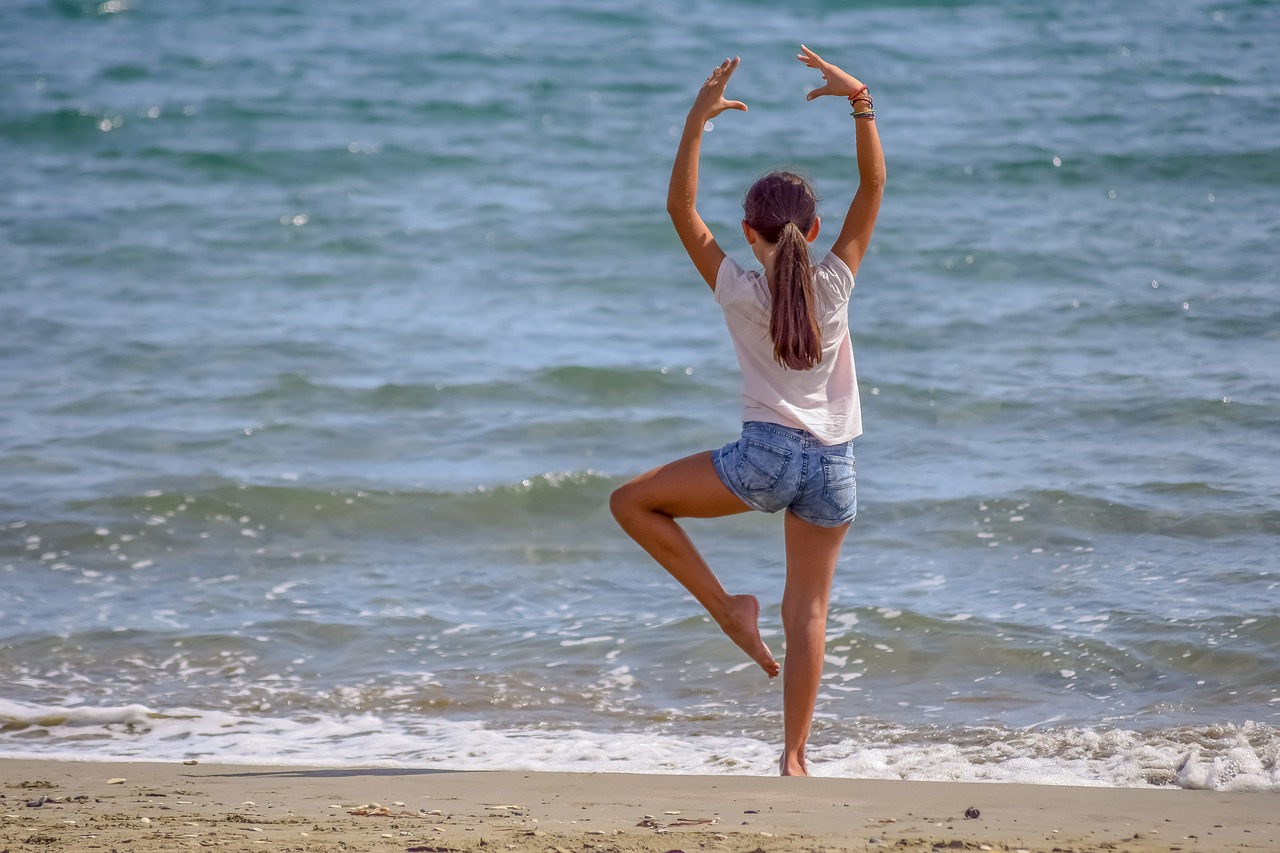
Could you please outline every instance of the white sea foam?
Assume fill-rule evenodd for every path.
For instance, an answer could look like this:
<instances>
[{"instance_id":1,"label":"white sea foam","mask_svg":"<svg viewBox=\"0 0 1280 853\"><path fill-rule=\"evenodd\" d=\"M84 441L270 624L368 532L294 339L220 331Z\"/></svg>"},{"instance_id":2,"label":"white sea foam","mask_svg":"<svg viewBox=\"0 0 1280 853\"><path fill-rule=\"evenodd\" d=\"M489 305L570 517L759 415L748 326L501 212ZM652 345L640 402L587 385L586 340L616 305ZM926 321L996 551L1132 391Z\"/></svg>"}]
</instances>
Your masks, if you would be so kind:
<instances>
[{"instance_id":1,"label":"white sea foam","mask_svg":"<svg viewBox=\"0 0 1280 853\"><path fill-rule=\"evenodd\" d=\"M111 707L38 707L0 700L0 756L74 760L148 759L272 765L407 766L463 770L493 770L772 775L778 745L744 737L707 736L686 738L646 731L535 730L493 729L481 722L367 714L342 716L310 715L302 719L236 715L218 711L171 709L161 712L138 705ZM952 743L929 740L933 733L899 729L877 731L876 740L847 739L811 750L813 771L828 777L1132 787L1179 787L1225 791L1280 791L1280 733L1275 728L1248 724L1142 733L1127 730L969 731Z\"/></svg>"},{"instance_id":2,"label":"white sea foam","mask_svg":"<svg viewBox=\"0 0 1280 853\"><path fill-rule=\"evenodd\" d=\"M0 730L5 732L38 728L52 730L65 726L75 727L80 726L104 727L114 725L143 725L153 713L144 706L136 704L110 707L79 706L67 707L41 707L24 705L0 698Z\"/></svg>"}]
</instances>

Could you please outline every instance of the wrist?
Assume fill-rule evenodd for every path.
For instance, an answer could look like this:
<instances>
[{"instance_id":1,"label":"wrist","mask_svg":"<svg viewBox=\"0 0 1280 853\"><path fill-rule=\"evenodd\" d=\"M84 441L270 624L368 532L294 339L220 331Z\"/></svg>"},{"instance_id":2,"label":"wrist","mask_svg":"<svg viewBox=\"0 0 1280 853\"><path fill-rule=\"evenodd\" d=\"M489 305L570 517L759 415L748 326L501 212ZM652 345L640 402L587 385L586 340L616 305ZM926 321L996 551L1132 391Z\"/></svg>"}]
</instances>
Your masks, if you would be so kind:
<instances>
[{"instance_id":1,"label":"wrist","mask_svg":"<svg viewBox=\"0 0 1280 853\"><path fill-rule=\"evenodd\" d=\"M682 138L687 139L696 144L701 138L705 129L705 120L691 112L687 117L681 132Z\"/></svg>"},{"instance_id":2,"label":"wrist","mask_svg":"<svg viewBox=\"0 0 1280 853\"><path fill-rule=\"evenodd\" d=\"M854 117L870 119L875 115L874 101L867 87L863 86L853 94L847 97L851 108L851 113Z\"/></svg>"},{"instance_id":3,"label":"wrist","mask_svg":"<svg viewBox=\"0 0 1280 853\"><path fill-rule=\"evenodd\" d=\"M710 120L702 111L694 109L689 112L686 118L686 128L691 127L695 127L700 130L704 128L706 122Z\"/></svg>"}]
</instances>

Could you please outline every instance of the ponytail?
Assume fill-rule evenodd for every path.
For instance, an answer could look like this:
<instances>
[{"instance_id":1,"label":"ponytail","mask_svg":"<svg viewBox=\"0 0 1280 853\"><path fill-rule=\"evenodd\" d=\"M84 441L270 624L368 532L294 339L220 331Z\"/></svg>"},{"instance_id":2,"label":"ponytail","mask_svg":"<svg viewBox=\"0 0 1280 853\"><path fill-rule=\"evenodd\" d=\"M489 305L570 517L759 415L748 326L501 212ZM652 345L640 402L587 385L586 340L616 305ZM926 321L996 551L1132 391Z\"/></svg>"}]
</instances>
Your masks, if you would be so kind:
<instances>
[{"instance_id":1,"label":"ponytail","mask_svg":"<svg viewBox=\"0 0 1280 853\"><path fill-rule=\"evenodd\" d=\"M808 182L800 175L790 172L773 172L762 177L749 189L744 199L744 220L768 243L774 246L772 270L768 278L771 299L770 336L773 343L775 360L783 367L794 370L807 370L820 363L822 356L821 330L817 318L811 261L805 236L816 220L817 198Z\"/></svg>"},{"instance_id":2,"label":"ponytail","mask_svg":"<svg viewBox=\"0 0 1280 853\"><path fill-rule=\"evenodd\" d=\"M783 227L776 244L772 274L769 279L772 302L770 325L770 335L774 345L774 358L780 365L793 370L806 370L818 364L822 357L821 333L816 316L812 269L805 236L794 222L789 222Z\"/></svg>"}]
</instances>

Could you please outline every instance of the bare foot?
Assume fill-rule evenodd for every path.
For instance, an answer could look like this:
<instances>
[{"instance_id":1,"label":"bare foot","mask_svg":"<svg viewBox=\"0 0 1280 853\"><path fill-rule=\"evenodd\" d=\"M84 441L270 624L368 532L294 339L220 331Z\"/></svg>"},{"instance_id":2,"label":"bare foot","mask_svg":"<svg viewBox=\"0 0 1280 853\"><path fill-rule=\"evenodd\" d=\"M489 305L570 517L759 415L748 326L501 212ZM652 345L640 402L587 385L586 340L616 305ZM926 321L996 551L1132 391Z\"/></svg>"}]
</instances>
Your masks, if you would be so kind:
<instances>
[{"instance_id":1,"label":"bare foot","mask_svg":"<svg viewBox=\"0 0 1280 853\"><path fill-rule=\"evenodd\" d=\"M781 776L808 776L807 769L802 755L796 760L789 761L785 751L780 758L779 767Z\"/></svg>"},{"instance_id":2,"label":"bare foot","mask_svg":"<svg viewBox=\"0 0 1280 853\"><path fill-rule=\"evenodd\" d=\"M772 678L779 674L779 665L762 639L758 628L759 602L755 596L746 594L730 596L728 611L722 620L717 620L725 634Z\"/></svg>"}]
</instances>

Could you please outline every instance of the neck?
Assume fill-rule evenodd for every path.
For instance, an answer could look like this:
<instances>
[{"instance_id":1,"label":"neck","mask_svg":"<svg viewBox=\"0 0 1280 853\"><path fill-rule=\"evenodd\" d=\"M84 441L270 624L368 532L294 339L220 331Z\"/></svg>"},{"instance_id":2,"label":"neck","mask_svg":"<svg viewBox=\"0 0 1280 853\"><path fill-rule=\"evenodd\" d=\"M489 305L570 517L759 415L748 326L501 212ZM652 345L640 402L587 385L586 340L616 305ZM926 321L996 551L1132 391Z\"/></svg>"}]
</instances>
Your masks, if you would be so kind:
<instances>
[{"instance_id":1,"label":"neck","mask_svg":"<svg viewBox=\"0 0 1280 853\"><path fill-rule=\"evenodd\" d=\"M763 268L767 277L771 275L773 270L773 263L776 252L776 244L770 244L766 243L761 239L751 245L751 248L758 261Z\"/></svg>"}]
</instances>

